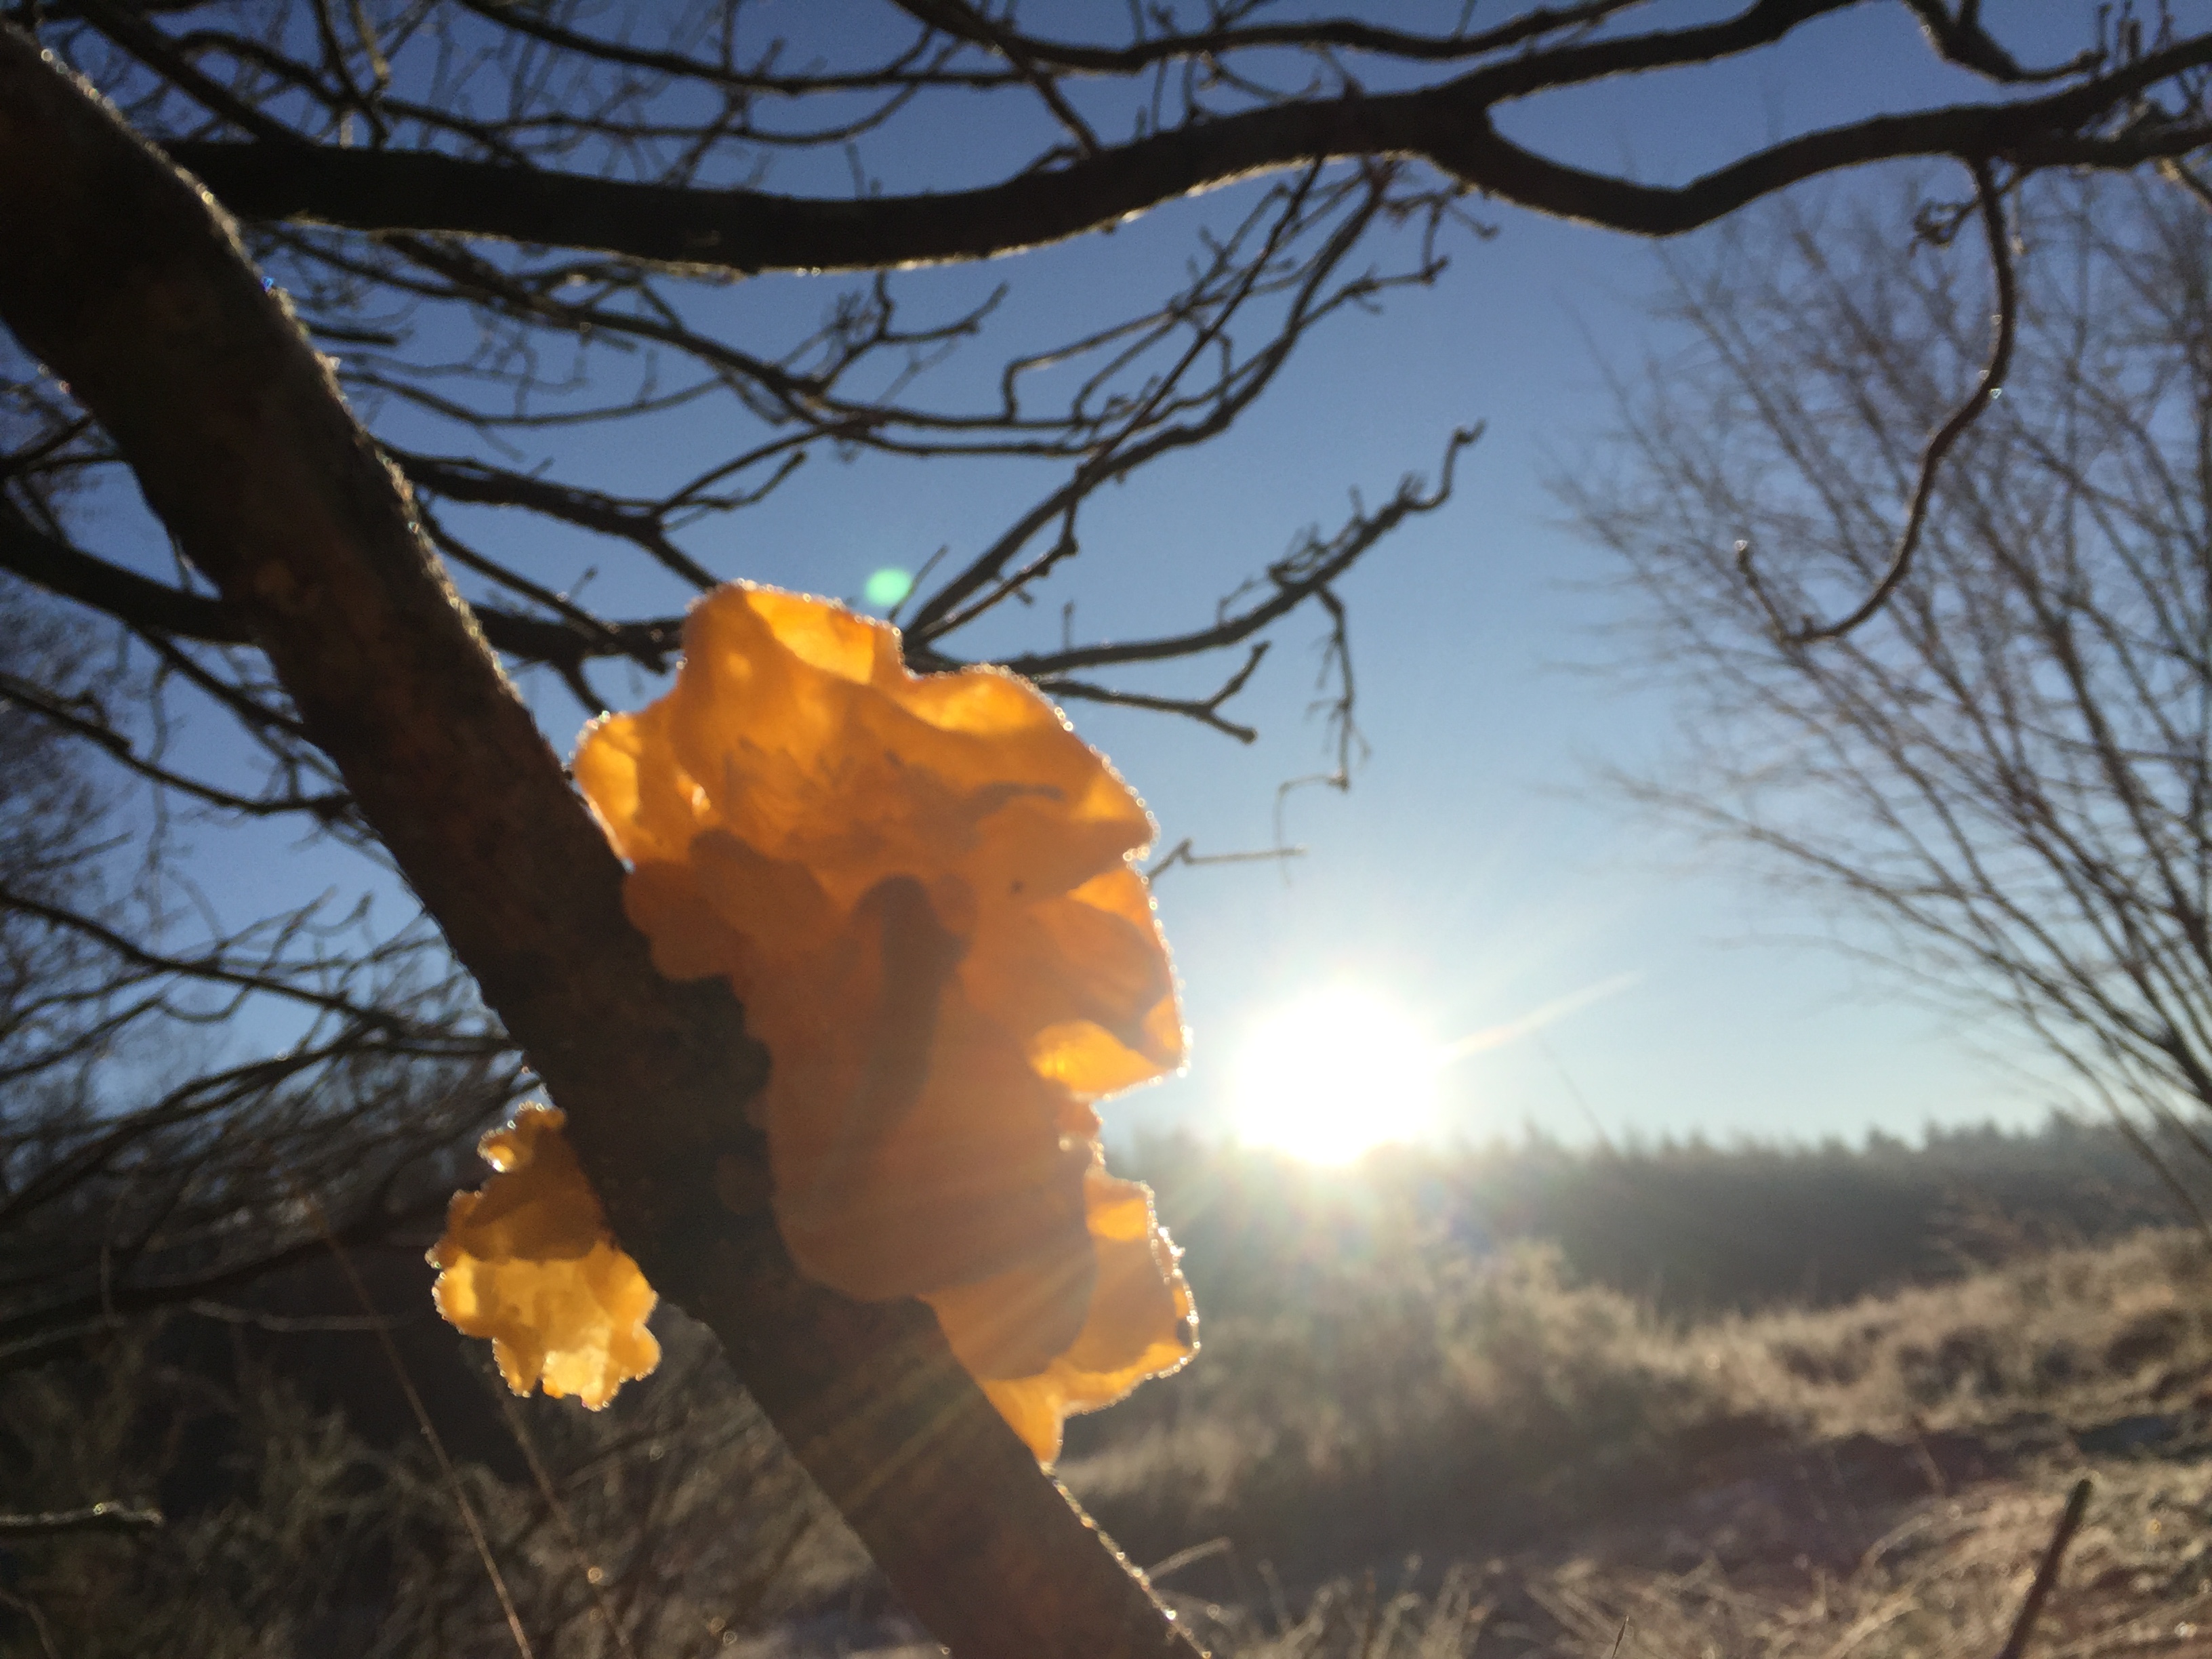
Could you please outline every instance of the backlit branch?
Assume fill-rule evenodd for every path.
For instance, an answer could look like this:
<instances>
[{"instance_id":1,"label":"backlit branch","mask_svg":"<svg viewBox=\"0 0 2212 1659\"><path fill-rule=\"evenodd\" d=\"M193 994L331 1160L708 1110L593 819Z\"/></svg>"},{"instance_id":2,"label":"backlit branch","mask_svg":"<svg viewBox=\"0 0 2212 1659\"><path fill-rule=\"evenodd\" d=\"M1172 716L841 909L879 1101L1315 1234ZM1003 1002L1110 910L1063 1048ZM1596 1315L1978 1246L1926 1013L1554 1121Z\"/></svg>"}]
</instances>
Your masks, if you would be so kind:
<instances>
[{"instance_id":1,"label":"backlit branch","mask_svg":"<svg viewBox=\"0 0 2212 1659\"><path fill-rule=\"evenodd\" d=\"M1888 564L1871 591L1856 608L1832 623L1816 624L1808 618L1795 628L1785 623L1757 571L1750 543L1738 544L1737 563L1757 602L1765 610L1778 639L1790 647L1841 639L1869 620L1884 607L1909 572L1923 531L1942 465L1953 446L1999 396L2010 368L2018 328L2018 291L2002 196L1989 163L1978 160L1973 166L1976 190L1975 205L1983 223L1996 292L1990 355L1971 393L1929 438L1921 457L1905 521Z\"/></svg>"},{"instance_id":2,"label":"backlit branch","mask_svg":"<svg viewBox=\"0 0 2212 1659\"><path fill-rule=\"evenodd\" d=\"M1442 87L1334 101L1286 101L1136 139L1065 165L973 190L847 201L629 182L465 160L434 153L222 141L177 142L168 149L241 216L387 230L441 232L599 250L660 263L754 271L866 270L984 258L1064 240L1239 178L1355 156L1425 159L1465 188L1539 211L1644 235L1675 235L1710 223L1759 198L1827 173L1910 156L1999 157L2023 167L2057 165L2124 168L2212 143L2212 125L2191 118L2100 135L2094 127L2162 82L2212 63L2212 40L2193 39L2040 99L1966 105L1838 125L1765 148L1680 186L1651 185L1561 163L1503 137L1490 121L1497 104L1612 75L1703 62L1771 42L1804 18L1837 8L1828 3L1759 4L1731 23L1559 52L1477 71Z\"/></svg>"},{"instance_id":3,"label":"backlit branch","mask_svg":"<svg viewBox=\"0 0 2212 1659\"><path fill-rule=\"evenodd\" d=\"M761 1140L741 1115L762 1066L720 981L674 988L659 977L621 910L621 867L473 630L412 520L405 492L339 401L327 368L200 196L13 31L0 31L0 218L43 226L40 239L0 243L0 317L99 416L179 544L250 621L310 733L332 755L370 823L568 1118L570 1134L619 1235L656 1285L718 1331L737 1372L933 1632L964 1655L1122 1655L1194 1652L1137 1577L1047 1478L951 1355L925 1309L845 1302L798 1275L766 1214L732 1215L715 1197L715 1164L735 1164L766 1191Z\"/></svg>"},{"instance_id":4,"label":"backlit branch","mask_svg":"<svg viewBox=\"0 0 2212 1659\"><path fill-rule=\"evenodd\" d=\"M220 599L151 580L40 532L0 498L0 566L49 592L100 611L140 632L211 644L246 645L252 641L244 620ZM681 632L679 617L605 623L577 609L554 621L488 605L476 605L471 614L491 646L518 661L557 665L605 658L628 658L660 672Z\"/></svg>"},{"instance_id":5,"label":"backlit branch","mask_svg":"<svg viewBox=\"0 0 2212 1659\"><path fill-rule=\"evenodd\" d=\"M1433 511L1451 497L1457 456L1481 437L1481 426L1455 431L1447 447L1436 487L1425 490L1419 478L1408 477L1387 504L1371 514L1358 511L1334 536L1325 540L1310 532L1295 551L1268 568L1261 597L1237 608L1235 595L1212 627L1146 640L1074 647L1010 658L1001 665L1031 678L1049 680L1077 670L1110 665L1166 660L1206 653L1241 643L1310 599L1315 599L1368 550L1408 518Z\"/></svg>"}]
</instances>

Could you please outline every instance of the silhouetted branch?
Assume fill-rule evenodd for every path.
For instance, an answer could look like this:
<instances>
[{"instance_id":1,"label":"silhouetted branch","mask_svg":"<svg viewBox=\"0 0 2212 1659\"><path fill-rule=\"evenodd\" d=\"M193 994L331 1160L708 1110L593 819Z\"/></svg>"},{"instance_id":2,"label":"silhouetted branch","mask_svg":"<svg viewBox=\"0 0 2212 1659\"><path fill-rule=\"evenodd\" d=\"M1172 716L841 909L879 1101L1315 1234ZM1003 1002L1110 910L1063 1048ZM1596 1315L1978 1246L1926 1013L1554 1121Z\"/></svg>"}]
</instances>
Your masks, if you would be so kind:
<instances>
[{"instance_id":1,"label":"silhouetted branch","mask_svg":"<svg viewBox=\"0 0 2212 1659\"><path fill-rule=\"evenodd\" d=\"M164 788L174 790L201 803L250 817L264 817L299 811L329 823L345 815L350 803L343 793L246 797L174 771L138 754L131 740L93 712L68 706L50 693L0 672L0 699L32 713L73 735L92 742L127 770Z\"/></svg>"},{"instance_id":2,"label":"silhouetted branch","mask_svg":"<svg viewBox=\"0 0 2212 1659\"><path fill-rule=\"evenodd\" d=\"M440 1043L449 1040L435 1031L419 1030L400 1014L300 982L300 976L319 969L323 963L284 963L273 949L260 961L238 961L221 946L193 957L155 951L129 938L100 919L4 885L0 885L0 907L88 939L133 969L226 987L239 994L271 995L343 1018L397 1039ZM462 1040L463 1051L479 1049L480 1043Z\"/></svg>"},{"instance_id":3,"label":"silhouetted branch","mask_svg":"<svg viewBox=\"0 0 2212 1659\"><path fill-rule=\"evenodd\" d=\"M1490 124L1492 106L1551 88L1734 55L1771 42L1843 0L1761 1L1728 22L1559 50L1472 71L1440 87L1346 100L1282 102L1132 141L1066 165L969 191L836 200L619 181L407 151L289 143L180 141L167 148L235 212L252 219L309 221L364 230L438 232L593 249L673 265L715 265L744 272L875 269L991 258L1097 229L1170 200L1249 175L1361 155L1425 158L1465 187L1541 212L1644 235L1673 236L1709 224L1758 198L1827 173L1909 156L2002 157L2020 167L2128 167L2212 143L2212 126L2193 122L2146 125L2106 137L2084 130L2164 79L2212 63L2212 40L2195 38L2042 99L1969 105L1843 124L1771 145L1679 186L1651 185L1558 162L1503 137Z\"/></svg>"},{"instance_id":4,"label":"silhouetted branch","mask_svg":"<svg viewBox=\"0 0 2212 1659\"><path fill-rule=\"evenodd\" d=\"M963 0L895 0L895 3L928 26L986 45L1004 58L1020 78L1032 87L1050 112L1074 139L1079 155L1095 158L1103 149L1097 137L1069 102L1018 33L994 21L983 9L972 8Z\"/></svg>"},{"instance_id":5,"label":"silhouetted branch","mask_svg":"<svg viewBox=\"0 0 2212 1659\"><path fill-rule=\"evenodd\" d=\"M1243 665L1208 698L1175 698L1103 687L1058 677L1039 681L1040 688L1052 696L1173 714L1194 719L1247 744L1255 741L1258 734L1253 728L1230 720L1218 713L1222 705L1240 692L1267 655L1267 645L1264 641L1253 647Z\"/></svg>"},{"instance_id":6,"label":"silhouetted branch","mask_svg":"<svg viewBox=\"0 0 2212 1659\"><path fill-rule=\"evenodd\" d=\"M397 863L568 1118L570 1134L619 1236L656 1285L718 1331L736 1370L925 1623L958 1652L978 1656L1189 1654L1196 1650L986 1401L918 1304L851 1304L799 1275L766 1213L733 1216L715 1198L715 1165L734 1162L765 1192L764 1147L742 1113L763 1071L722 981L675 987L659 978L621 908L622 868L469 623L412 520L405 492L338 400L327 368L199 196L12 30L0 31L0 218L43 227L40 239L0 243L0 316L100 419L183 549L248 619L307 728L331 754Z\"/></svg>"},{"instance_id":7,"label":"silhouetted branch","mask_svg":"<svg viewBox=\"0 0 2212 1659\"><path fill-rule=\"evenodd\" d=\"M1276 862L1306 856L1309 849L1301 846L1206 854L1196 853L1193 838L1185 837L1145 871L1148 880L1155 880L1173 869L1257 862ZM1179 1555L1169 1565L1151 1569L1148 1575L1156 1579L1164 1572L1189 1563Z\"/></svg>"},{"instance_id":8,"label":"silhouetted branch","mask_svg":"<svg viewBox=\"0 0 2212 1659\"><path fill-rule=\"evenodd\" d=\"M1358 511L1335 536L1325 541L1312 533L1293 554L1269 567L1267 576L1273 590L1267 597L1228 615L1210 628L1146 640L1084 647L1011 657L1000 665L1015 672L1056 684L1069 671L1115 664L1173 659L1237 645L1308 600L1316 599L1359 557L1408 518L1434 511L1450 497L1458 454L1481 437L1482 426L1456 430L1447 445L1436 489L1425 493L1418 477L1407 477L1389 502L1371 515ZM942 660L930 653L927 659L934 665Z\"/></svg>"},{"instance_id":9,"label":"silhouetted branch","mask_svg":"<svg viewBox=\"0 0 2212 1659\"><path fill-rule=\"evenodd\" d=\"M1972 260L1922 260L1897 246L1887 220L1789 227L1762 261L1732 260L1677 281L1674 305L1705 349L1680 355L1623 408L1636 462L1622 482L1561 481L1584 525L1619 555L1650 602L1654 662L1686 696L1691 769L1683 782L1623 780L1638 799L1838 898L1871 932L1843 937L1942 1007L1998 1016L2107 1109L2138 1119L2146 1157L2212 1158L2199 1113L2212 1103L2212 702L2197 480L2207 434L2200 315L2212 220L2171 191L2051 179L2006 189L2008 216L2042 258L2018 270L2016 340L2004 395L1944 466L1908 580L1889 591L1882 623L1826 648L1799 648L1725 551L1746 531L1790 558L1790 592L1838 572L1859 586L1894 560L1899 500L1927 488L1922 453L1899 437L1952 404L1958 362L1990 362L1984 282ZM1986 190L1966 204L2006 252ZM2202 1204L2175 1178L2168 1189L2202 1226Z\"/></svg>"},{"instance_id":10,"label":"silhouetted branch","mask_svg":"<svg viewBox=\"0 0 2212 1659\"><path fill-rule=\"evenodd\" d=\"M38 530L0 497L0 565L49 592L102 611L137 630L206 643L230 645L253 642L243 619L220 598L167 586L109 562ZM489 605L473 605L471 613L491 646L520 661L559 664L609 657L629 658L659 672L680 640L681 617L605 623L578 610L561 622L542 619Z\"/></svg>"},{"instance_id":11,"label":"silhouetted branch","mask_svg":"<svg viewBox=\"0 0 2212 1659\"><path fill-rule=\"evenodd\" d=\"M1739 569L1784 643L1792 648L1844 637L1880 611L1907 574L1921 538L1942 463L1952 447L2000 394L2010 368L2018 328L2018 293L2005 215L1991 168L1986 160L1973 162L1977 203L1984 225L1996 292L1993 339L1989 359L1971 393L1929 439L1921 458L1903 529L1884 574L1858 606L1835 623L1817 625L1808 619L1794 630L1786 626L1756 570L1753 549L1747 541L1738 543L1736 555Z\"/></svg>"}]
</instances>

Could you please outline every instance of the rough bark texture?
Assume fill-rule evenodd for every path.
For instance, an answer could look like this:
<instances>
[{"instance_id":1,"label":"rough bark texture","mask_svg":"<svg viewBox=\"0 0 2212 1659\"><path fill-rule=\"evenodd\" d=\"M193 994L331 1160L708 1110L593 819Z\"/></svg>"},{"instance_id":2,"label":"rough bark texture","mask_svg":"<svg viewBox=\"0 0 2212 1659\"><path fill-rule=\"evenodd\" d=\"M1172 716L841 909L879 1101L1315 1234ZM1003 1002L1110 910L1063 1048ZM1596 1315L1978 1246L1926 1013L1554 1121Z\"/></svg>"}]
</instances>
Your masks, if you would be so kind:
<instances>
[{"instance_id":1,"label":"rough bark texture","mask_svg":"<svg viewBox=\"0 0 2212 1659\"><path fill-rule=\"evenodd\" d=\"M714 1199L713 1170L726 1158L725 1191L767 1190L763 1152L739 1111L765 1070L726 986L663 982L619 908L622 870L455 595L416 524L407 489L356 422L278 295L266 291L215 204L15 29L0 25L0 317L99 418L132 465L148 501L267 653L311 732L335 759L370 822L561 1107L620 1236L658 1287L718 1332L738 1374L930 1630L960 1655L1118 1656L1194 1651L1140 1580L1036 1463L959 1369L920 1305L850 1304L797 1275L763 1208L734 1217Z\"/></svg>"}]
</instances>

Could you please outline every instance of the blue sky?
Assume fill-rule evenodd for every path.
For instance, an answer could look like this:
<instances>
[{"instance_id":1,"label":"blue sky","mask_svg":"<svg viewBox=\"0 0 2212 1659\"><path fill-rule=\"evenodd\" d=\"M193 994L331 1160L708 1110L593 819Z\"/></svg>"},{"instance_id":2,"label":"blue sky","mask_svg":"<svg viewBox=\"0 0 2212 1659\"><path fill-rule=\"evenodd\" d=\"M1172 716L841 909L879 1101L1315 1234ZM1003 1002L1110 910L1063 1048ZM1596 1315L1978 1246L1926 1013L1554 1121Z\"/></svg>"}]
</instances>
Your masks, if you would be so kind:
<instances>
[{"instance_id":1,"label":"blue sky","mask_svg":"<svg viewBox=\"0 0 2212 1659\"><path fill-rule=\"evenodd\" d=\"M1287 805L1287 837L1309 849L1297 864L1174 871L1157 895L1183 980L1196 1056L1188 1075L1110 1107L1109 1127L1224 1127L1239 1046L1271 1014L1326 984L1359 984L1447 1043L1603 987L1605 992L1528 1037L1472 1053L1444 1073L1437 1133L1479 1139L1530 1126L1581 1139L1592 1116L1613 1137L1814 1138L1963 1120L2036 1121L2054 1095L1980 1053L2005 1041L1915 1008L1875 973L1818 946L1821 915L1762 886L1734 855L1686 846L1597 787L1601 765L1664 769L1674 711L1608 675L1632 602L1607 586L1608 565L1565 527L1546 481L1571 466L1602 465L1612 409L1602 372L1680 349L1645 313L1661 283L1655 250L1628 239L1480 204L1498 234L1458 239L1443 282L1325 331L1230 438L1111 494L1090 517L1084 557L1042 596L1053 616L1066 597L1091 631L1209 617L1216 597L1311 523L1338 520L1352 488L1376 501L1409 469L1431 472L1453 426L1486 422L1448 507L1402 530L1349 580L1362 728L1372 749L1347 796L1308 789ZM1832 20L1751 63L1589 90L1506 112L1501 125L1568 159L1677 179L1757 143L1828 121L1985 90L1936 68L1899 6ZM1023 503L1035 477L965 467L828 464L763 507L693 536L688 547L717 572L838 595L857 595L872 570L978 547ZM1323 729L1309 716L1320 621L1296 617L1237 713L1265 732L1249 749L1166 718L1078 705L1070 713L1148 799L1165 839L1221 852L1270 845L1278 783L1326 767ZM1181 258L1191 226L1231 217L1237 192L1225 191L1121 230L989 266L902 278L918 314L1012 280L1007 329L1049 331ZM579 456L590 481L628 489L672 477L719 434L663 428ZM244 854L231 842L206 868L210 897L234 921L277 892L331 878L324 865ZM699 301L740 337L818 312L830 295L821 282L775 277L724 289ZM536 526L481 520L470 527L541 575L572 582L592 550L519 541ZM2087 44L2094 7L2029 7L2021 50L2058 58ZM672 584L612 574L588 592L607 614L640 614L682 603ZM951 128L885 164L939 178L949 157L990 173ZM549 679L528 688L557 747L573 741L576 705ZM1896 174L1866 173L1834 188L1896 195ZM616 696L629 707L653 690L636 681Z\"/></svg>"}]
</instances>

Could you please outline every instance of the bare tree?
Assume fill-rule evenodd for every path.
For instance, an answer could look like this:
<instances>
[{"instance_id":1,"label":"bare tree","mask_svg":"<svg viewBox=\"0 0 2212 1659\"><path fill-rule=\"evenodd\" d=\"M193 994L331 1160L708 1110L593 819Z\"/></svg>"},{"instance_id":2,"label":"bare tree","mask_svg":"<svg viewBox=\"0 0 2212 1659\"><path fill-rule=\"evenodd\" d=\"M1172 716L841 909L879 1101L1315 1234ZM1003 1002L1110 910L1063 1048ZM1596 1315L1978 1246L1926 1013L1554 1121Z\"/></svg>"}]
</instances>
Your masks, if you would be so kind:
<instances>
[{"instance_id":1,"label":"bare tree","mask_svg":"<svg viewBox=\"0 0 2212 1659\"><path fill-rule=\"evenodd\" d=\"M1585 527L1617 555L1649 602L1652 649L1688 698L1686 769L1677 781L1630 779L1637 793L1728 842L1747 843L1881 927L1876 950L1938 997L2002 1011L2106 1104L2143 1114L2205 1150L2202 1114L2212 1109L2212 216L2167 183L2045 178L2013 193L2020 289L2016 352L2008 385L1933 483L1918 557L1880 615L1845 639L1808 643L1780 622L1866 592L1893 559L1897 528L1920 483L1919 438L1969 386L1990 340L1989 277L1972 241L1900 239L1877 216L1790 214L1774 227L1784 259L1678 267L1670 311L1697 343L1644 380L1620 384L1630 458L1612 477L1570 482L1566 492ZM1956 222L1923 212L1923 233Z\"/></svg>"},{"instance_id":2,"label":"bare tree","mask_svg":"<svg viewBox=\"0 0 2212 1659\"><path fill-rule=\"evenodd\" d=\"M1761 50L1845 1L1763 0L1711 24L1650 27L1638 0L1596 0L1424 33L1389 19L1295 20L1243 0L1190 21L1155 6L1080 40L1043 35L964 0L908 0L785 40L738 0L676 9L420 0L253 6L66 0L19 8L0 49L0 311L23 350L9 374L0 568L117 625L112 642L12 675L9 704L131 787L152 847L116 895L9 887L10 924L80 956L53 1062L98 1059L73 1117L9 1115L17 1206L146 1202L138 1149L230 1147L261 1197L289 1181L368 1237L404 1212L403 1173L533 1074L562 1105L620 1235L658 1286L718 1333L740 1377L933 1631L964 1654L1168 1651L1188 1644L987 1407L918 1307L848 1304L797 1275L764 1212L732 1213L705 1177L720 1162L767 1178L741 1103L763 1073L725 988L663 984L619 911L621 872L493 658L550 670L594 713L601 665L665 670L677 623L659 609L599 615L576 592L585 564L609 563L681 593L746 571L720 529L845 459L964 466L1018 495L998 533L945 556L902 612L915 667L999 660L1059 696L1158 708L1245 738L1231 705L1285 618L1317 612L1351 690L1340 577L1408 517L1441 505L1468 432L1437 434L1441 465L1267 557L1229 594L1162 595L1157 626L1103 640L1019 619L1050 582L1114 580L1113 548L1085 547L1097 495L1232 429L1315 330L1437 274L1475 197L1658 236L1692 228L1806 178L1899 156L1951 156L1972 171L1984 216L2039 168L2133 168L2212 142L2197 94L2212 37L2124 30L2063 64L2020 63L1965 4L1905 0L1935 55L1978 82L1976 101L1853 121L1753 152L1683 186L1650 185L1570 167L1502 136L1494 114L1526 99ZM311 1241L213 1226L235 1192L192 1177L87 1261L37 1269L38 1291L6 1314L24 1341L228 1281ZM902 268L1022 253L1215 188L1177 276L1032 338L992 288L915 310ZM180 821L199 836L271 823L403 876L439 933L316 911L239 922L196 904L169 836ZM174 1031L280 1005L254 1029L265 1053L162 1074L133 1061ZM316 1158L321 1069L365 1079L361 1133L388 1157ZM741 280L771 271L819 283L817 322L753 319ZM610 477L594 444L609 429L668 440L671 477ZM1160 690L1149 665L1218 659L1210 691ZM887 189L937 139L944 175ZM36 46L89 78L112 112L38 59ZM668 434L718 434L711 456Z\"/></svg>"}]
</instances>

